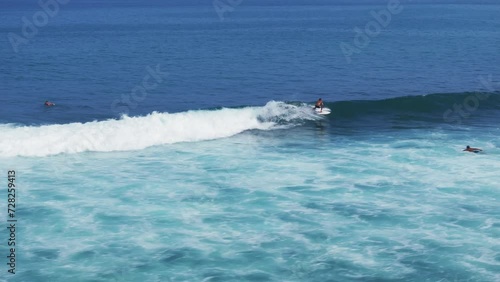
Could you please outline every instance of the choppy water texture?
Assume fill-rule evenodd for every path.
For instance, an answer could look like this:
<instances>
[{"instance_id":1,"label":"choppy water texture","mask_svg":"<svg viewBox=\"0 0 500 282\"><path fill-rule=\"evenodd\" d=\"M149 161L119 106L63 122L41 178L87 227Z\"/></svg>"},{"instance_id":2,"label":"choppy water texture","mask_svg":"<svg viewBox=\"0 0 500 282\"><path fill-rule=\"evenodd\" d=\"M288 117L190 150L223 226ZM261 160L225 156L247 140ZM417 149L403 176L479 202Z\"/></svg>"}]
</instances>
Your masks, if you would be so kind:
<instances>
[{"instance_id":1,"label":"choppy water texture","mask_svg":"<svg viewBox=\"0 0 500 282\"><path fill-rule=\"evenodd\" d=\"M0 173L6 178L8 169L17 171L17 263L15 276L6 272L7 240L0 245L2 281L500 281L499 135L500 81L498 5L416 5L401 1L404 9L348 63L339 46L342 42L353 44L355 26L364 27L385 5L288 4L266 5L248 0L241 3L221 21L209 2L194 5L113 3L105 4L70 2L15 54L6 36L10 32L21 34L22 16L29 18L40 9L36 3L0 4L0 46L0 103ZM321 96L333 113L321 117L311 111L312 102ZM135 90L149 74L153 86L141 97ZM462 151L467 144L484 150L477 154ZM48 109L42 105L46 99L57 103ZM0 195L7 202L5 180ZM6 223L6 208L1 208L0 216Z\"/></svg>"}]
</instances>

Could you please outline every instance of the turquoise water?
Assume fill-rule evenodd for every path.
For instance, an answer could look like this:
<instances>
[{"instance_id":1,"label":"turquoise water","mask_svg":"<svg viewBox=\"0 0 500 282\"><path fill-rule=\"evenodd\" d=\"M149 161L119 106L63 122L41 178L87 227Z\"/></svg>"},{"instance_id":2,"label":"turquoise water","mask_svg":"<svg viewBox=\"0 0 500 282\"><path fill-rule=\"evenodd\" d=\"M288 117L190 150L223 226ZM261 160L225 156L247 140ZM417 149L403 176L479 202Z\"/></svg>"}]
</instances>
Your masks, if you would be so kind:
<instances>
[{"instance_id":1,"label":"turquoise water","mask_svg":"<svg viewBox=\"0 0 500 282\"><path fill-rule=\"evenodd\" d=\"M331 134L335 119L318 119L314 116L307 119L283 119L272 129L253 129L228 138L154 146L139 150L104 152L83 148L94 144L91 138L79 145L88 152L74 153L67 152L41 157L9 157L3 161L16 170L19 186L19 272L8 281L120 281L328 281L364 280L447 281L494 281L498 279L499 195L495 184L499 179L498 128L476 129L472 127L439 128L383 129L378 133ZM486 153L476 154L461 152L464 143L480 144ZM102 144L103 150L131 139L122 136ZM68 127L106 125L100 123L63 126ZM203 112L207 120L218 111ZM267 107L278 111L279 105L270 103ZM9 127L7 131L20 132L19 127ZM30 133L40 128L23 128ZM230 113L237 118L244 113ZM145 127L154 122L145 121ZM80 142L81 138L67 141Z\"/></svg>"},{"instance_id":2,"label":"turquoise water","mask_svg":"<svg viewBox=\"0 0 500 282\"><path fill-rule=\"evenodd\" d=\"M7 171L16 170L16 274L7 273L8 231L2 231L0 281L500 281L499 147L500 73L498 57L498 5L405 5L403 11L349 63L338 46L353 39L353 28L370 22L370 11L379 11L385 5L304 5L297 3L266 6L244 1L221 22L210 3L187 6L154 3L133 5L123 1L110 4L71 2L15 54L5 36L0 39L7 52L0 52L0 101L5 105L0 112L0 174L5 177L0 191L0 202L7 203ZM20 32L20 17L34 14L39 6L26 2L1 6L0 32ZM117 98L131 97L131 92L157 64L165 74L143 99L112 105ZM310 107L321 96L333 113L327 116L314 115ZM478 154L462 152L467 144L484 150ZM7 226L7 211L3 203L0 216ZM57 106L45 109L42 104L47 98Z\"/></svg>"}]
</instances>

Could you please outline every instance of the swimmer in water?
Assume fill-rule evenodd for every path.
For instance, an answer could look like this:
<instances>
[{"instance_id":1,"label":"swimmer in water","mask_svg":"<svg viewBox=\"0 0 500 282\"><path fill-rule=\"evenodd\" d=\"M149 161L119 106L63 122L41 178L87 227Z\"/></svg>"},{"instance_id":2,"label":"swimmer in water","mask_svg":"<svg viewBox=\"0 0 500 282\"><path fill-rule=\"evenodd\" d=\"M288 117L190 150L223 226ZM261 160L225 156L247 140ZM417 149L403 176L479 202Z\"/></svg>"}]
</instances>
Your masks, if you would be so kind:
<instances>
[{"instance_id":1,"label":"swimmer in water","mask_svg":"<svg viewBox=\"0 0 500 282\"><path fill-rule=\"evenodd\" d=\"M482 149L470 147L468 144L465 149L462 151L465 151L477 153L482 151Z\"/></svg>"}]
</instances>

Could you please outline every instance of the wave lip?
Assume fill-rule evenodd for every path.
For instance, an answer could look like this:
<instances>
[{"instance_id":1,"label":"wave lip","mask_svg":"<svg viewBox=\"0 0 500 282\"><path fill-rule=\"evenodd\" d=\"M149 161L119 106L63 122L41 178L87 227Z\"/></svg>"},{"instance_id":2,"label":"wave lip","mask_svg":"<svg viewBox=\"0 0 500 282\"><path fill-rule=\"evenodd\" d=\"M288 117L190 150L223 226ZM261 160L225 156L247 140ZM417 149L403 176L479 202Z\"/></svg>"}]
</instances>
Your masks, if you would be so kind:
<instances>
[{"instance_id":1,"label":"wave lip","mask_svg":"<svg viewBox=\"0 0 500 282\"><path fill-rule=\"evenodd\" d=\"M463 93L435 94L416 96L405 96L380 100L363 100L341 101L326 104L335 112L335 118L352 119L357 117L398 114L409 115L435 116L441 119L446 111L454 109L456 104L466 111L477 110L500 110L500 92L465 92Z\"/></svg>"},{"instance_id":2,"label":"wave lip","mask_svg":"<svg viewBox=\"0 0 500 282\"><path fill-rule=\"evenodd\" d=\"M136 117L124 116L118 120L97 121L86 123L75 123L59 125L27 126L0 125L0 155L6 157L18 156L39 157L64 153L76 153L88 151L106 152L117 151L140 150L151 146L184 142L194 142L229 137L247 130L268 130L278 128L286 124L293 125L296 121L318 119L304 106L295 106L280 102L272 101L261 107L248 107L236 109L230 108L224 108L216 110L201 110L176 113L162 113L154 112L146 116Z\"/></svg>"}]
</instances>

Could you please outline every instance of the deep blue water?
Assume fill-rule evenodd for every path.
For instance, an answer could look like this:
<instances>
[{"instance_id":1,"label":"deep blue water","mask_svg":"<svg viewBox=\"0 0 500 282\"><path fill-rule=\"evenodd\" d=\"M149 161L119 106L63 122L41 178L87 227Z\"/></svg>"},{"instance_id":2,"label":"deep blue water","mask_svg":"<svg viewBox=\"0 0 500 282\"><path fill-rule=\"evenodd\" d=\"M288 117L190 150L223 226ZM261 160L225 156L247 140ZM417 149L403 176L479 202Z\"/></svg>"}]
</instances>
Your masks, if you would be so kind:
<instances>
[{"instance_id":1,"label":"deep blue water","mask_svg":"<svg viewBox=\"0 0 500 282\"><path fill-rule=\"evenodd\" d=\"M500 68L500 4L430 4L402 1L393 14L386 9L389 1L329 2L241 1L221 18L210 1L123 2L73 1L60 5L43 25L43 10L36 1L0 2L0 174L17 171L18 230L16 275L6 272L7 241L0 244L2 281L498 281L500 263L499 152ZM321 96L333 114L318 117L309 108ZM462 151L467 144L484 150L479 155ZM386 26L377 31L374 14L382 15ZM24 16L29 22L39 21L35 31L25 28ZM360 45L355 28L369 34ZM0 199L7 201L5 180ZM53 108L42 105L46 99L56 104ZM6 223L6 208L0 209L0 216ZM345 46L357 50L347 54Z\"/></svg>"},{"instance_id":2,"label":"deep blue water","mask_svg":"<svg viewBox=\"0 0 500 282\"><path fill-rule=\"evenodd\" d=\"M363 28L373 19L369 12L382 10L386 5L315 6L285 5L266 7L241 4L221 22L212 5L182 7L142 5L138 7L119 5L115 8L95 8L91 5L79 7L78 2L61 5L59 12L27 43L18 45L18 53L14 52L7 36L9 31L22 36L22 16L31 19L40 6L2 9L1 18L1 80L2 103L9 103L9 107L1 112L0 121L26 124L61 123L117 118L122 111L133 115L144 115L153 111L172 112L226 106L262 105L271 100L311 102L322 96L327 102L361 99L377 100L392 97L486 90L478 83L478 77L491 75L498 85L499 62L498 5L414 5L402 3L403 11L393 16L388 26L348 63L339 45L343 42L353 45L355 27ZM148 73L145 68L158 66L161 71L168 73L157 87L147 92L147 97L139 103L132 101L126 110L119 106L111 107L114 100L122 100L122 95L129 95ZM52 100L58 104L58 110L47 112L42 105L45 100Z\"/></svg>"}]
</instances>

